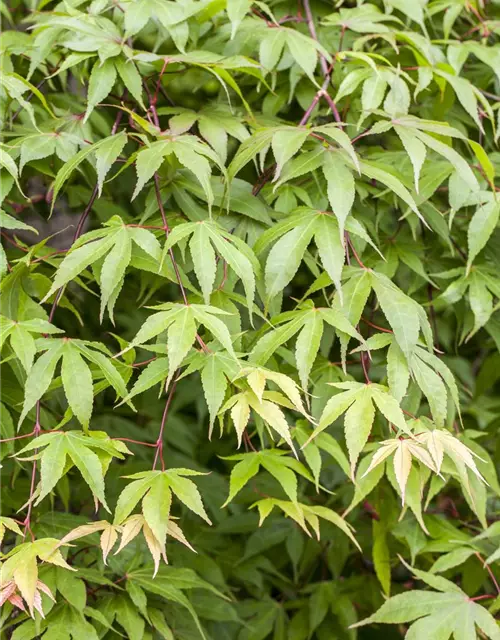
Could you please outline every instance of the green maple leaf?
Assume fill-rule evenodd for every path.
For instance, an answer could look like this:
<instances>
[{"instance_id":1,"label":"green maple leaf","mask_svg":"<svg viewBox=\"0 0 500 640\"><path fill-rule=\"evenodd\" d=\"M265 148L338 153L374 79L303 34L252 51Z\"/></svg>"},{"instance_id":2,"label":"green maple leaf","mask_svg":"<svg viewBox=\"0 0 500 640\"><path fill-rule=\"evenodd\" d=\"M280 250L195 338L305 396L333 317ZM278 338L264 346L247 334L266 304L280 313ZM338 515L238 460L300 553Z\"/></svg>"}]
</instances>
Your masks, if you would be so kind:
<instances>
[{"instance_id":1,"label":"green maple leaf","mask_svg":"<svg viewBox=\"0 0 500 640\"><path fill-rule=\"evenodd\" d=\"M51 287L44 299L48 298L59 289L75 278L91 265L98 263L101 292L101 309L100 314L101 322L106 308L113 321L113 311L116 300L122 288L126 270L132 258L132 245L134 244L156 261L160 259L161 249L158 240L149 230L125 225L119 216L113 216L102 228L83 235L73 245L71 250L60 264Z\"/></svg>"},{"instance_id":2,"label":"green maple leaf","mask_svg":"<svg viewBox=\"0 0 500 640\"><path fill-rule=\"evenodd\" d=\"M483 634L491 640L500 639L500 630L496 621L486 609L472 600L458 586L442 577L410 567L403 562L416 578L425 582L439 591L414 590L399 594L387 600L375 614L351 627L357 627L375 623L386 623L393 624L412 623L406 635L408 639L415 640L425 637L430 637L439 633L441 638L453 636L456 640L479 638Z\"/></svg>"},{"instance_id":3,"label":"green maple leaf","mask_svg":"<svg viewBox=\"0 0 500 640\"><path fill-rule=\"evenodd\" d=\"M18 452L17 456L39 449L43 449L40 453L35 453L35 457L41 461L40 468L40 483L36 493L37 505L50 493L61 478L73 465L79 470L84 480L88 485L96 499L109 511L104 494L104 472L112 457L124 459L124 454L129 452L124 443L112 440L104 432L94 432L90 435L85 435L77 431L69 431L43 434L35 439Z\"/></svg>"},{"instance_id":4,"label":"green maple leaf","mask_svg":"<svg viewBox=\"0 0 500 640\"><path fill-rule=\"evenodd\" d=\"M19 426L23 421L28 413L49 389L59 361L62 359L61 373L62 383L69 406L82 425L87 428L91 418L94 394L92 373L86 361L96 365L106 380L115 390L118 396L123 397L127 394L125 384L121 375L109 357L109 352L102 344L64 338L60 339L42 338L36 347L44 352L30 369L26 380L24 404L19 420Z\"/></svg>"}]
</instances>

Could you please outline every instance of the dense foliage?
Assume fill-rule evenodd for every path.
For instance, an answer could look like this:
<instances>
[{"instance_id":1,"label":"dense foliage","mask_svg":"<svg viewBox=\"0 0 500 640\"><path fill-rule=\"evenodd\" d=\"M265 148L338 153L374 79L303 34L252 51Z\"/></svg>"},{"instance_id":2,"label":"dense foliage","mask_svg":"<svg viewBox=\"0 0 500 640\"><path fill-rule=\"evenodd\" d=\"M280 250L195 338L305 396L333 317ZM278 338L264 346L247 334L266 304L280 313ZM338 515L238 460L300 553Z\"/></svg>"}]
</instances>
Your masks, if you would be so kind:
<instances>
[{"instance_id":1,"label":"dense foliage","mask_svg":"<svg viewBox=\"0 0 500 640\"><path fill-rule=\"evenodd\" d=\"M2 349L1 419L2 471L0 637L21 640L167 639L250 640L367 639L448 640L499 639L500 583L499 463L500 293L499 170L500 4L486 0L379 0L363 3L298 0L12 0L2 11L0 102L3 136L0 151L2 213L0 345Z\"/></svg>"}]
</instances>

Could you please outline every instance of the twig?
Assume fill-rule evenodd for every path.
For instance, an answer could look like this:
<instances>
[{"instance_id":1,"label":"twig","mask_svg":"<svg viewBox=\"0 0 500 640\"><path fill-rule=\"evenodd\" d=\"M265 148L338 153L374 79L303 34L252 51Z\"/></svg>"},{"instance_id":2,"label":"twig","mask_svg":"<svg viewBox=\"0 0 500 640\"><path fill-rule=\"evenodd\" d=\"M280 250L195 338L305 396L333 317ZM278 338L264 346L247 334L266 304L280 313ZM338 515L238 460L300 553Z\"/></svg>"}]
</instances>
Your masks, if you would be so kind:
<instances>
[{"instance_id":1,"label":"twig","mask_svg":"<svg viewBox=\"0 0 500 640\"><path fill-rule=\"evenodd\" d=\"M361 321L368 325L369 326L378 330L382 332L392 334L393 332L392 330L385 328L382 327L373 323L367 319L363 317L361 317Z\"/></svg>"},{"instance_id":2,"label":"twig","mask_svg":"<svg viewBox=\"0 0 500 640\"><path fill-rule=\"evenodd\" d=\"M430 316L432 326L435 340L434 344L435 348L439 349L439 338L438 333L437 320L435 310L433 303L433 289L432 285L428 282L427 290L428 298L429 302Z\"/></svg>"},{"instance_id":3,"label":"twig","mask_svg":"<svg viewBox=\"0 0 500 640\"><path fill-rule=\"evenodd\" d=\"M309 0L303 0L303 4L306 16L306 22L312 39L319 43L311 9ZM323 73L325 77L330 75L328 67L328 63L325 57L320 52L320 62Z\"/></svg>"},{"instance_id":4,"label":"twig","mask_svg":"<svg viewBox=\"0 0 500 640\"><path fill-rule=\"evenodd\" d=\"M175 378L173 382L166 400L165 407L163 412L161 424L160 429L156 443L154 446L156 447L156 451L153 463L153 471L155 468L159 457L161 463L162 471L166 470L163 457L163 434L165 425L169 410L176 387L177 383L177 378Z\"/></svg>"},{"instance_id":5,"label":"twig","mask_svg":"<svg viewBox=\"0 0 500 640\"><path fill-rule=\"evenodd\" d=\"M500 586L497 580L492 571L491 567L488 565L479 552L475 552L476 557L479 559L483 566L487 571L496 589L498 595L500 595Z\"/></svg>"},{"instance_id":6,"label":"twig","mask_svg":"<svg viewBox=\"0 0 500 640\"><path fill-rule=\"evenodd\" d=\"M34 535L31 528L31 518L36 477L37 463L36 457L33 461L30 485L30 491L27 514L23 523L24 527L23 540L24 540L29 530L32 540L34 540ZM40 403L38 400L36 407L36 417L33 432L33 437L37 438L41 430L40 421ZM36 456L38 452L38 447L34 451L34 456Z\"/></svg>"},{"instance_id":7,"label":"twig","mask_svg":"<svg viewBox=\"0 0 500 640\"><path fill-rule=\"evenodd\" d=\"M156 356L147 360L132 364L131 366L135 368L136 367L140 367L148 364L156 360L157 358Z\"/></svg>"},{"instance_id":8,"label":"twig","mask_svg":"<svg viewBox=\"0 0 500 640\"><path fill-rule=\"evenodd\" d=\"M150 447L154 448L158 447L156 443L150 443L124 437L116 437L111 440L115 440L127 442L134 444Z\"/></svg>"},{"instance_id":9,"label":"twig","mask_svg":"<svg viewBox=\"0 0 500 640\"><path fill-rule=\"evenodd\" d=\"M17 117L23 109L23 105L20 105L16 112L13 115L11 120L12 124L17 118ZM40 89L48 79L49 78L45 78L40 81L36 87L36 89ZM28 102L33 98L34 94L34 92L30 92L26 98L24 100Z\"/></svg>"},{"instance_id":10,"label":"twig","mask_svg":"<svg viewBox=\"0 0 500 640\"><path fill-rule=\"evenodd\" d=\"M254 452L256 452L257 451L252 442L246 430L246 428L243 432L243 438L245 445L246 445Z\"/></svg>"},{"instance_id":11,"label":"twig","mask_svg":"<svg viewBox=\"0 0 500 640\"><path fill-rule=\"evenodd\" d=\"M345 232L345 237L348 244L353 254L356 261L361 268L367 270L367 268L361 260L355 249L351 240L348 232Z\"/></svg>"},{"instance_id":12,"label":"twig","mask_svg":"<svg viewBox=\"0 0 500 640\"><path fill-rule=\"evenodd\" d=\"M365 379L366 384L371 384L371 379L370 381L369 373L370 361L367 353L361 351L360 355L360 359Z\"/></svg>"},{"instance_id":13,"label":"twig","mask_svg":"<svg viewBox=\"0 0 500 640\"><path fill-rule=\"evenodd\" d=\"M33 436L35 432L34 430L28 434L21 435L4 439L0 439L0 443L2 443L14 441L27 438Z\"/></svg>"}]
</instances>

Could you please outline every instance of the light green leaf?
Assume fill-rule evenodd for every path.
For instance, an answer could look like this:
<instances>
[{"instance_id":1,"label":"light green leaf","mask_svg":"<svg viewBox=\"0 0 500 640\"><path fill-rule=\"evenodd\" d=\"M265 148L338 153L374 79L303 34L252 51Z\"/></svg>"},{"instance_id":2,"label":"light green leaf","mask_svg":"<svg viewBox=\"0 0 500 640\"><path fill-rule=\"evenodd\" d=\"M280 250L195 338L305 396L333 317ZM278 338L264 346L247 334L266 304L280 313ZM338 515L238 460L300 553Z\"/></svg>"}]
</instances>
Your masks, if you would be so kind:
<instances>
[{"instance_id":1,"label":"light green leaf","mask_svg":"<svg viewBox=\"0 0 500 640\"><path fill-rule=\"evenodd\" d=\"M111 167L121 153L127 141L127 136L125 132L120 133L105 139L102 145L95 151L96 163L96 169L98 180L99 197L101 194L104 181Z\"/></svg>"},{"instance_id":2,"label":"light green leaf","mask_svg":"<svg viewBox=\"0 0 500 640\"><path fill-rule=\"evenodd\" d=\"M279 178L284 165L287 162L298 152L308 137L309 131L305 129L290 127L290 128L279 130L273 135L271 144L273 153L276 161L276 169L273 181L276 182Z\"/></svg>"},{"instance_id":3,"label":"light green leaf","mask_svg":"<svg viewBox=\"0 0 500 640\"><path fill-rule=\"evenodd\" d=\"M141 77L133 61L131 60L126 61L121 57L117 57L115 60L116 69L126 88L144 110L146 109L142 97L142 82Z\"/></svg>"},{"instance_id":4,"label":"light green leaf","mask_svg":"<svg viewBox=\"0 0 500 640\"><path fill-rule=\"evenodd\" d=\"M195 272L202 291L205 302L208 306L210 302L210 295L212 292L216 274L216 263L215 254L210 241L210 236L205 224L199 222L196 226L190 242L190 250L193 261Z\"/></svg>"},{"instance_id":5,"label":"light green leaf","mask_svg":"<svg viewBox=\"0 0 500 640\"><path fill-rule=\"evenodd\" d=\"M28 413L47 390L54 375L56 366L63 353L64 345L62 342L54 348L50 349L40 356L30 370L25 385L25 394L23 408L19 419L18 426L20 426Z\"/></svg>"},{"instance_id":6,"label":"light green leaf","mask_svg":"<svg viewBox=\"0 0 500 640\"><path fill-rule=\"evenodd\" d=\"M345 437L348 450L352 476L354 475L354 471L359 455L367 441L372 427L375 411L372 401L372 395L369 388L367 387L358 392L355 401L347 410L345 416Z\"/></svg>"},{"instance_id":7,"label":"light green leaf","mask_svg":"<svg viewBox=\"0 0 500 640\"><path fill-rule=\"evenodd\" d=\"M415 302L394 285L388 278L380 274L372 273L372 285L382 310L393 330L396 339L405 356L409 358L415 347L419 336L420 325L418 316L415 309Z\"/></svg>"},{"instance_id":8,"label":"light green leaf","mask_svg":"<svg viewBox=\"0 0 500 640\"><path fill-rule=\"evenodd\" d=\"M260 464L260 458L258 454L248 453L232 470L230 476L230 481L229 494L227 500L222 506L223 507L230 503L241 489L247 484L249 480L257 474Z\"/></svg>"},{"instance_id":9,"label":"light green leaf","mask_svg":"<svg viewBox=\"0 0 500 640\"><path fill-rule=\"evenodd\" d=\"M395 340L390 345L387 354L387 374L390 391L394 398L400 403L405 395L407 390L410 378L410 374L407 361L401 349Z\"/></svg>"},{"instance_id":10,"label":"light green leaf","mask_svg":"<svg viewBox=\"0 0 500 640\"><path fill-rule=\"evenodd\" d=\"M71 346L71 342L67 342L64 346L61 374L64 391L69 404L74 414L85 428L89 428L88 427L92 413L93 401L93 391L92 376L89 368L80 354L76 349Z\"/></svg>"},{"instance_id":11,"label":"light green leaf","mask_svg":"<svg viewBox=\"0 0 500 640\"><path fill-rule=\"evenodd\" d=\"M212 429L218 412L223 402L228 384L224 371L224 367L217 355L212 353L207 355L207 362L203 368L201 374L201 379L205 397L209 411L210 419L210 430Z\"/></svg>"},{"instance_id":12,"label":"light green leaf","mask_svg":"<svg viewBox=\"0 0 500 640\"><path fill-rule=\"evenodd\" d=\"M4 211L0 209L0 227L7 229L18 229L23 230L30 231L38 235L38 231L33 227L11 216Z\"/></svg>"},{"instance_id":13,"label":"light green leaf","mask_svg":"<svg viewBox=\"0 0 500 640\"><path fill-rule=\"evenodd\" d=\"M164 544L166 540L171 501L170 480L166 474L162 473L155 477L151 485L142 502L142 509L145 520L160 544Z\"/></svg>"},{"instance_id":14,"label":"light green leaf","mask_svg":"<svg viewBox=\"0 0 500 640\"><path fill-rule=\"evenodd\" d=\"M400 181L396 177L372 163L365 161L361 162L361 170L364 175L372 179L379 181L387 187L406 203L415 214L422 220L423 224L428 225L422 217L412 196Z\"/></svg>"},{"instance_id":15,"label":"light green leaf","mask_svg":"<svg viewBox=\"0 0 500 640\"><path fill-rule=\"evenodd\" d=\"M40 472L40 482L41 488L40 493L35 504L39 504L52 490L63 475L65 469L67 452L64 437L55 437L46 449L41 457Z\"/></svg>"},{"instance_id":16,"label":"light green leaf","mask_svg":"<svg viewBox=\"0 0 500 640\"><path fill-rule=\"evenodd\" d=\"M287 233L278 240L271 250L266 261L265 274L266 291L269 299L271 299L281 292L292 279L298 269L305 251L310 242L314 232L315 219L303 223Z\"/></svg>"},{"instance_id":17,"label":"light green leaf","mask_svg":"<svg viewBox=\"0 0 500 640\"><path fill-rule=\"evenodd\" d=\"M260 459L261 464L279 483L292 502L297 502L297 487L298 485L296 475L281 462L281 458L268 455L262 455Z\"/></svg>"},{"instance_id":18,"label":"light green leaf","mask_svg":"<svg viewBox=\"0 0 500 640\"><path fill-rule=\"evenodd\" d=\"M339 232L341 242L343 242L343 238L345 222L353 206L355 195L355 182L351 171L345 165L337 153L332 152L325 154L322 167L323 173L327 182L327 188L330 205L338 221Z\"/></svg>"},{"instance_id":19,"label":"light green leaf","mask_svg":"<svg viewBox=\"0 0 500 640\"><path fill-rule=\"evenodd\" d=\"M296 364L303 390L306 390L308 386L309 375L317 355L320 345L321 339L323 332L323 323L319 314L314 310L307 316L302 329L297 338L295 352Z\"/></svg>"},{"instance_id":20,"label":"light green leaf","mask_svg":"<svg viewBox=\"0 0 500 640\"><path fill-rule=\"evenodd\" d=\"M59 267L54 278L52 285L44 300L48 298L59 289L75 278L85 269L91 264L103 257L112 247L112 237L106 237L94 242L90 242L69 252L65 257Z\"/></svg>"},{"instance_id":21,"label":"light green leaf","mask_svg":"<svg viewBox=\"0 0 500 640\"><path fill-rule=\"evenodd\" d=\"M467 270L469 271L473 261L486 244L498 223L500 212L500 202L491 201L484 204L480 205L470 221L467 234L468 242L468 255Z\"/></svg>"},{"instance_id":22,"label":"light green leaf","mask_svg":"<svg viewBox=\"0 0 500 640\"><path fill-rule=\"evenodd\" d=\"M98 456L89 448L84 446L75 438L68 434L65 442L67 454L69 455L85 481L89 486L94 495L103 505L108 512L109 511L104 494L104 482L102 466Z\"/></svg>"},{"instance_id":23,"label":"light green leaf","mask_svg":"<svg viewBox=\"0 0 500 640\"><path fill-rule=\"evenodd\" d=\"M212 524L206 513L198 490L194 482L175 473L175 469L167 472L168 480L172 490L176 497L192 511L201 517L209 524Z\"/></svg>"},{"instance_id":24,"label":"light green leaf","mask_svg":"<svg viewBox=\"0 0 500 640\"><path fill-rule=\"evenodd\" d=\"M149 472L143 477L131 483L121 492L116 505L114 517L114 524L117 525L121 524L130 514L148 490L155 479L160 472Z\"/></svg>"},{"instance_id":25,"label":"light green leaf","mask_svg":"<svg viewBox=\"0 0 500 640\"><path fill-rule=\"evenodd\" d=\"M115 84L117 73L113 60L109 59L102 63L98 61L94 64L89 80L87 100L87 107L84 119L84 123L88 119L96 105L107 97Z\"/></svg>"},{"instance_id":26,"label":"light green leaf","mask_svg":"<svg viewBox=\"0 0 500 640\"><path fill-rule=\"evenodd\" d=\"M192 305L191 308L196 319L207 328L233 358L236 360L236 355L233 348L231 336L227 327L222 321L210 313L202 309L200 305ZM208 307L208 309L213 309L212 307Z\"/></svg>"},{"instance_id":27,"label":"light green leaf","mask_svg":"<svg viewBox=\"0 0 500 640\"><path fill-rule=\"evenodd\" d=\"M362 93L362 109L366 112L372 111L378 108L382 102L387 88L387 83L381 73L372 73L364 83Z\"/></svg>"},{"instance_id":28,"label":"light green leaf","mask_svg":"<svg viewBox=\"0 0 500 640\"><path fill-rule=\"evenodd\" d=\"M416 193L419 193L419 183L420 173L426 157L426 148L422 141L411 131L403 127L395 125L394 129L398 135L402 143L404 148L408 155L412 164L414 172L414 180Z\"/></svg>"},{"instance_id":29,"label":"light green leaf","mask_svg":"<svg viewBox=\"0 0 500 640\"><path fill-rule=\"evenodd\" d=\"M209 227L210 237L218 252L234 271L242 281L246 295L248 308L251 314L255 293L255 283L254 266L250 260L239 250L240 246L236 237L234 240L236 247L234 246L229 238L222 238ZM257 263L257 260L250 249L251 254Z\"/></svg>"},{"instance_id":30,"label":"light green leaf","mask_svg":"<svg viewBox=\"0 0 500 640\"><path fill-rule=\"evenodd\" d=\"M160 357L148 364L141 372L130 392L126 396L121 402L120 404L127 402L136 395L143 393L155 385L167 378L169 367L168 358L164 357Z\"/></svg>"},{"instance_id":31,"label":"light green leaf","mask_svg":"<svg viewBox=\"0 0 500 640\"><path fill-rule=\"evenodd\" d=\"M169 373L167 379L166 386L168 386L173 376L192 346L196 336L196 326L191 308L186 306L183 311L178 315L168 328L167 341L167 350L169 362Z\"/></svg>"},{"instance_id":32,"label":"light green leaf","mask_svg":"<svg viewBox=\"0 0 500 640\"><path fill-rule=\"evenodd\" d=\"M114 241L113 247L104 260L101 271L101 296L100 319L102 321L106 307L113 322L113 309L117 294L116 290L120 291L123 284L123 280L126 270L131 259L132 242L128 230L124 227L117 232L113 239Z\"/></svg>"},{"instance_id":33,"label":"light green leaf","mask_svg":"<svg viewBox=\"0 0 500 640\"><path fill-rule=\"evenodd\" d=\"M153 176L163 163L165 157L173 152L173 148L170 142L158 141L153 143L148 147L142 149L137 155L136 163L137 183L132 196L132 201L137 196L145 185Z\"/></svg>"}]
</instances>

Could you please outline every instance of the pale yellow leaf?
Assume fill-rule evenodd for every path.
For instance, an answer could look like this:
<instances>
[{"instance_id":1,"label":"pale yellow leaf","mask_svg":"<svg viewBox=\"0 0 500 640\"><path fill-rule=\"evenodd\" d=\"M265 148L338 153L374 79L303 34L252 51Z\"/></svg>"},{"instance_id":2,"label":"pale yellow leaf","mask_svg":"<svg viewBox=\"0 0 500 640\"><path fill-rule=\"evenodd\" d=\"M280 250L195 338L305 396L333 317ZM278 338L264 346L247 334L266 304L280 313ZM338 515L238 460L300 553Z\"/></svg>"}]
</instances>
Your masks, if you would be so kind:
<instances>
[{"instance_id":1,"label":"pale yellow leaf","mask_svg":"<svg viewBox=\"0 0 500 640\"><path fill-rule=\"evenodd\" d=\"M404 440L399 440L395 453L393 462L395 474L401 493L402 503L404 506L406 486L411 468L412 460L411 454Z\"/></svg>"},{"instance_id":2,"label":"pale yellow leaf","mask_svg":"<svg viewBox=\"0 0 500 640\"><path fill-rule=\"evenodd\" d=\"M138 535L145 521L143 516L141 514L137 514L130 517L125 521L121 527L121 539L120 544L117 550L114 555L116 555Z\"/></svg>"},{"instance_id":3,"label":"pale yellow leaf","mask_svg":"<svg viewBox=\"0 0 500 640\"><path fill-rule=\"evenodd\" d=\"M241 445L242 437L250 416L250 408L248 403L246 397L242 395L231 409L231 417L233 421L237 435L238 441L238 449Z\"/></svg>"},{"instance_id":4,"label":"pale yellow leaf","mask_svg":"<svg viewBox=\"0 0 500 640\"><path fill-rule=\"evenodd\" d=\"M158 541L149 527L146 522L144 522L143 529L143 533L150 552L153 558L155 568L154 570L153 577L155 577L159 569L160 562L162 557L167 565L169 560L167 560L165 546Z\"/></svg>"},{"instance_id":5,"label":"pale yellow leaf","mask_svg":"<svg viewBox=\"0 0 500 640\"><path fill-rule=\"evenodd\" d=\"M100 539L100 544L102 551L104 564L107 565L107 558L111 550L116 542L118 535L116 528L112 525L108 523L108 526L104 529Z\"/></svg>"},{"instance_id":6,"label":"pale yellow leaf","mask_svg":"<svg viewBox=\"0 0 500 640\"><path fill-rule=\"evenodd\" d=\"M247 380L251 389L255 394L261 403L263 398L263 394L266 382L266 376L263 371L259 369L256 369L247 376Z\"/></svg>"}]
</instances>

